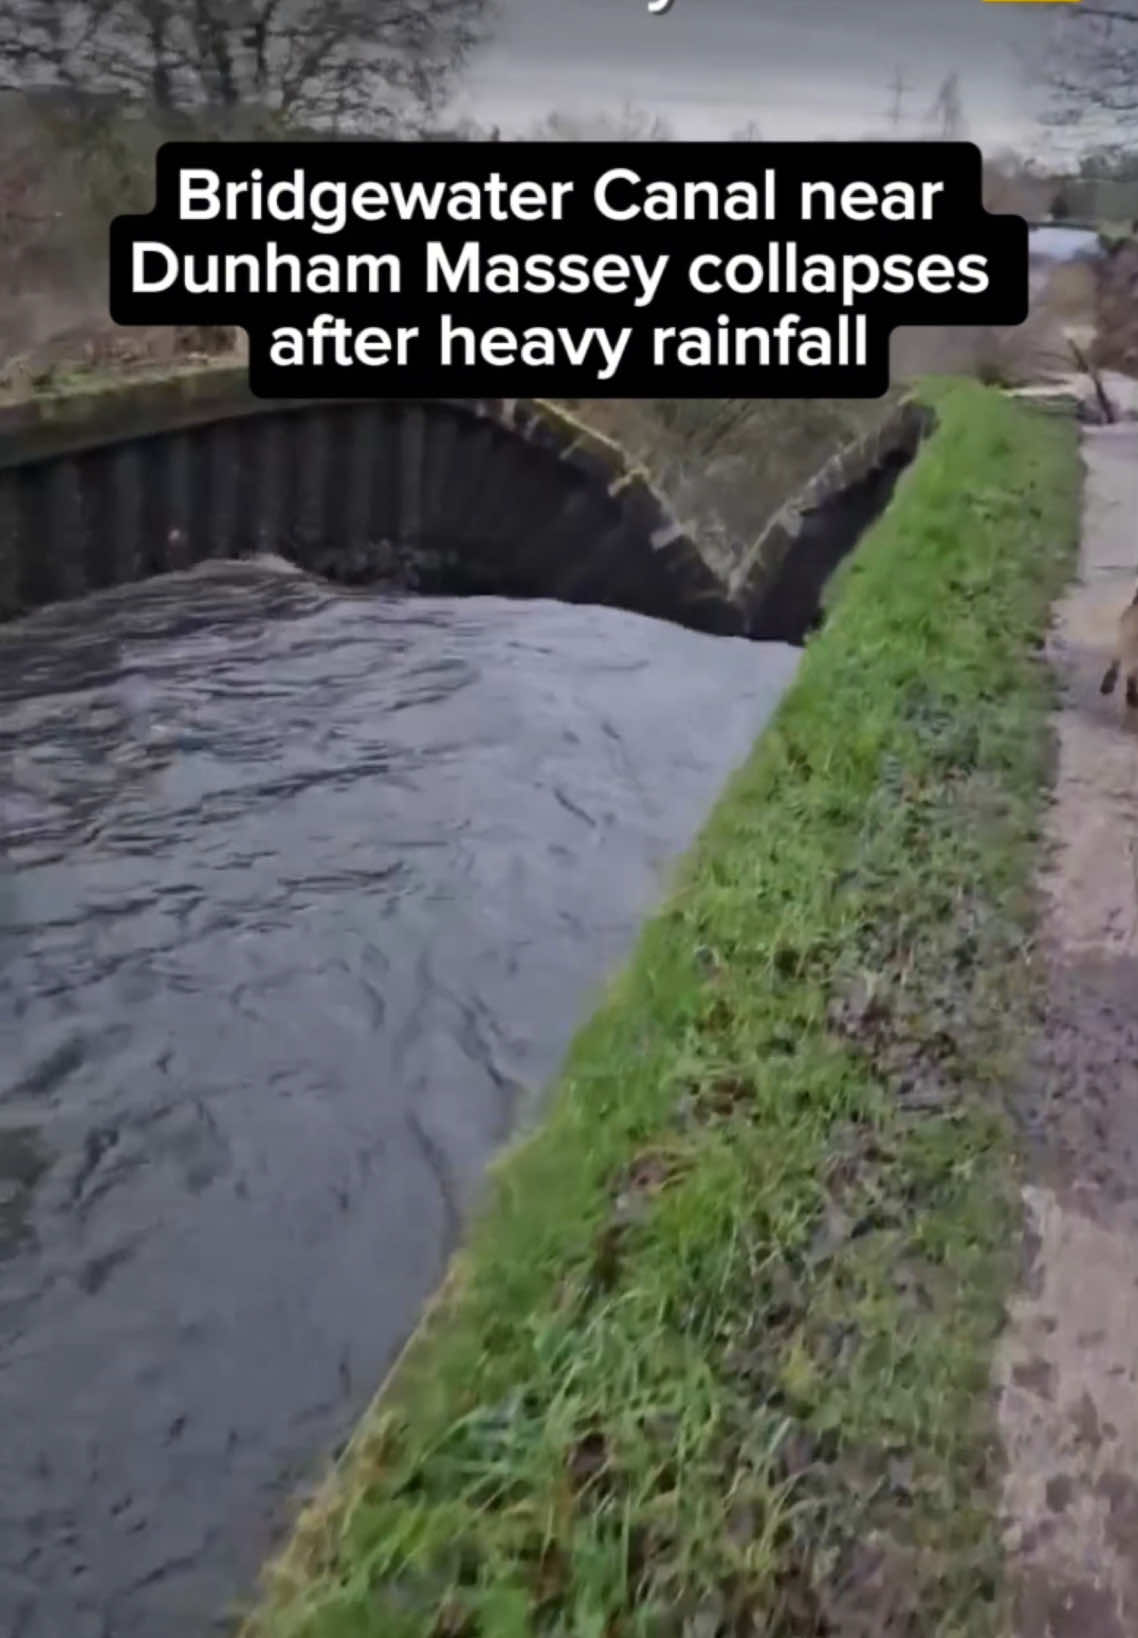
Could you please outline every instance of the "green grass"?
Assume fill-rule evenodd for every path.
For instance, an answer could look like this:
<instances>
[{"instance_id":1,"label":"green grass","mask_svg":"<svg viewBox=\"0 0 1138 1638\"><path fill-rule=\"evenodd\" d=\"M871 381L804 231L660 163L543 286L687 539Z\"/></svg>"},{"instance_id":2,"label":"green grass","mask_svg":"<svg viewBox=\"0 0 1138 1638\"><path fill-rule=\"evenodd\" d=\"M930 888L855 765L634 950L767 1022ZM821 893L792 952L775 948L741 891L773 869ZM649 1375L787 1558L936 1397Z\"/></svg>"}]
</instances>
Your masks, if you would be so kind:
<instances>
[{"instance_id":1,"label":"green grass","mask_svg":"<svg viewBox=\"0 0 1138 1638\"><path fill-rule=\"evenodd\" d=\"M329 1489L306 1514L247 1630L259 1638L596 1638L891 1634L976 1638L996 1630L1002 1597L992 1499L995 1462L985 1385L1016 1243L1015 1147L1004 1104L1027 1030L1036 829L1049 773L1051 684L1039 651L1049 606L1073 566L1079 471L1074 425L963 382L929 387L941 424L844 574L831 617L770 729L728 789L630 963L575 1044L541 1130L497 1167L491 1201L443 1295Z\"/></svg>"}]
</instances>

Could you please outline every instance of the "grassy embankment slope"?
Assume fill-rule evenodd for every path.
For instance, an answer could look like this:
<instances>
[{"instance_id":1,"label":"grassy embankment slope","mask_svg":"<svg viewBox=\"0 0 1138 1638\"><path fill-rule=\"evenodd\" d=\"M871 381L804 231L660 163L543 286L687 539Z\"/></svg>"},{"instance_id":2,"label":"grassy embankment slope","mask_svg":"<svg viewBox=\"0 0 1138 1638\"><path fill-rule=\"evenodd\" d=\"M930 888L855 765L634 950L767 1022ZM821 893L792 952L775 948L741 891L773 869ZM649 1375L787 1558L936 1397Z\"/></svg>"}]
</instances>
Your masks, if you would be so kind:
<instances>
[{"instance_id":1,"label":"grassy embankment slope","mask_svg":"<svg viewBox=\"0 0 1138 1638\"><path fill-rule=\"evenodd\" d=\"M1024 1043L1030 1000L1031 875L1048 771L1051 686L1039 649L1051 602L1073 565L1079 470L1074 426L967 383L930 387L942 424L841 579L833 614L772 725L725 794L632 960L574 1046L544 1126L498 1167L492 1202L437 1306L329 1490L306 1515L248 1630L259 1638L466 1638L785 1635L915 1632L973 1638L994 1631L1000 1596L986 1371L1015 1252L1015 1146L1000 1100Z\"/></svg>"}]
</instances>

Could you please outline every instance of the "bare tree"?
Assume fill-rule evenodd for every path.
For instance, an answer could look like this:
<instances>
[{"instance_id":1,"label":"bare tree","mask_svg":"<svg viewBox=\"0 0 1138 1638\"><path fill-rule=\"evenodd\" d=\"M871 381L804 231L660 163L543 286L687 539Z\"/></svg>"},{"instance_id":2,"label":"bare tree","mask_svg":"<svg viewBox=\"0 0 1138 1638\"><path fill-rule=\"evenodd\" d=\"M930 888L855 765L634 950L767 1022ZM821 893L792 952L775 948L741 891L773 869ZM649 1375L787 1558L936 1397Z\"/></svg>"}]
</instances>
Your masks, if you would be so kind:
<instances>
[{"instance_id":1,"label":"bare tree","mask_svg":"<svg viewBox=\"0 0 1138 1638\"><path fill-rule=\"evenodd\" d=\"M1053 20L1042 76L1050 96L1044 119L1050 126L1070 129L1077 136L1096 137L1100 147L1132 147L1138 126L1138 0L1112 0L1101 5L1097 0L1083 0L1078 7L1064 8L1064 15Z\"/></svg>"},{"instance_id":2,"label":"bare tree","mask_svg":"<svg viewBox=\"0 0 1138 1638\"><path fill-rule=\"evenodd\" d=\"M1049 31L1047 51L1042 64L1042 80L1049 94L1042 119L1061 151L1066 147L1066 166L1078 170L1067 194L1074 215L1120 227L1126 221L1138 233L1138 0L1082 0L1075 17L1064 17Z\"/></svg>"},{"instance_id":3,"label":"bare tree","mask_svg":"<svg viewBox=\"0 0 1138 1638\"><path fill-rule=\"evenodd\" d=\"M90 103L108 99L144 106L165 119L205 113L221 123L258 118L316 129L393 133L434 112L445 99L455 74L484 34L496 0L0 0L0 88L62 92Z\"/></svg>"},{"instance_id":4,"label":"bare tree","mask_svg":"<svg viewBox=\"0 0 1138 1638\"><path fill-rule=\"evenodd\" d=\"M1052 97L1047 119L1052 124L1075 124L1079 126L1095 123L1095 116L1129 126L1138 125L1138 0L1114 0L1107 6L1083 0L1076 15L1053 20L1044 79Z\"/></svg>"},{"instance_id":5,"label":"bare tree","mask_svg":"<svg viewBox=\"0 0 1138 1638\"><path fill-rule=\"evenodd\" d=\"M748 120L741 126L731 132L728 140L739 143L758 142L765 140L758 121L752 118Z\"/></svg>"}]
</instances>

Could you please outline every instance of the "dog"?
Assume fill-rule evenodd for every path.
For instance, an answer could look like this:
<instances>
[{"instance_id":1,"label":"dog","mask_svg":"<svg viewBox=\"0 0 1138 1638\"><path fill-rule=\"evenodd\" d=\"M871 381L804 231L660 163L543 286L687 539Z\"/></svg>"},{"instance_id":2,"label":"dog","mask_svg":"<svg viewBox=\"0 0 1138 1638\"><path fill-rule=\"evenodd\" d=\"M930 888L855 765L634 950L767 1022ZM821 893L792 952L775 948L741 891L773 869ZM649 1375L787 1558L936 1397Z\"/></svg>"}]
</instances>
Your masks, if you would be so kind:
<instances>
[{"instance_id":1,"label":"dog","mask_svg":"<svg viewBox=\"0 0 1138 1638\"><path fill-rule=\"evenodd\" d=\"M1115 650L1100 686L1100 691L1104 696L1113 693L1120 675L1125 675L1125 701L1128 708L1138 708L1138 591L1119 619Z\"/></svg>"}]
</instances>

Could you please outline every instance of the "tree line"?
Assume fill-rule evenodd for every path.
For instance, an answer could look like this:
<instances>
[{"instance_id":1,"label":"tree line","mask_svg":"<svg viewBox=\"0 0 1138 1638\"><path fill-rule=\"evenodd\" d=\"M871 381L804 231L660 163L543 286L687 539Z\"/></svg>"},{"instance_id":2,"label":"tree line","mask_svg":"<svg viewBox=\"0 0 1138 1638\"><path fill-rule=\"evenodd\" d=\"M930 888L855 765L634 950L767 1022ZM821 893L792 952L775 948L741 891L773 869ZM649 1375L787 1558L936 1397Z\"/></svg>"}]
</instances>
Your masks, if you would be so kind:
<instances>
[{"instance_id":1,"label":"tree line","mask_svg":"<svg viewBox=\"0 0 1138 1638\"><path fill-rule=\"evenodd\" d=\"M0 0L0 89L64 100L75 110L142 109L167 126L183 121L218 134L304 133L388 135L423 134L436 124L473 52L491 37L501 0ZM1085 0L1053 22L1042 77L1048 97L1044 120L1053 130L1079 133L1083 147L1093 146L1101 164L1133 151L1138 123L1138 0ZM595 115L553 113L525 133L538 140L672 140L674 132L663 118L628 107ZM898 67L886 120L892 133L955 139L968 134L960 82L956 71L946 73L926 114L915 129L904 117L904 97L910 89ZM761 126L754 119L732 134L735 140L760 140ZM468 122L445 134L480 137L495 134Z\"/></svg>"},{"instance_id":2,"label":"tree line","mask_svg":"<svg viewBox=\"0 0 1138 1638\"><path fill-rule=\"evenodd\" d=\"M309 129L332 133L400 134L438 113L473 50L487 39L497 0L0 0L0 88L25 93L38 90L94 112L105 104L143 109L165 124L194 120L219 130Z\"/></svg>"}]
</instances>

